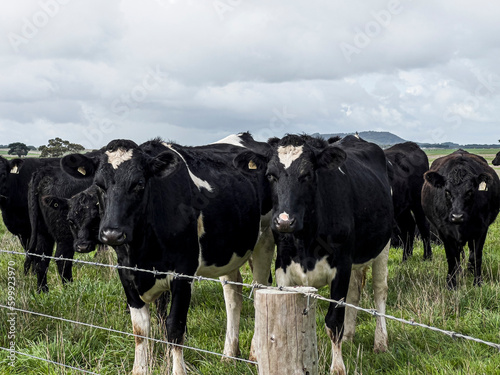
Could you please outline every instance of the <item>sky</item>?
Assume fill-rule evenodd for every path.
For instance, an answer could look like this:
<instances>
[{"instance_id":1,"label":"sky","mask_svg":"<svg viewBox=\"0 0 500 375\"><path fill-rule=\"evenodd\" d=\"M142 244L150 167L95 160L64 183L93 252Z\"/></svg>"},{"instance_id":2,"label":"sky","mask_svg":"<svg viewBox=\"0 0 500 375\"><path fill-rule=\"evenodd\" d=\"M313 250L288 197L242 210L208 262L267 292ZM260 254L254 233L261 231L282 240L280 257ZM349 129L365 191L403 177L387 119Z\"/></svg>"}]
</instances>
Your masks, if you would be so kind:
<instances>
[{"instance_id":1,"label":"sky","mask_svg":"<svg viewBox=\"0 0 500 375\"><path fill-rule=\"evenodd\" d=\"M38 147L57 136L89 148L99 148L116 138L132 139L139 144L156 136L185 145L207 144L237 132L250 131L258 141L288 133L337 133L373 130L391 132L405 139L420 142L497 143L500 137L500 2L453 0L392 0L388 1L284 0L121 0L25 0L4 2L0 6L0 144L21 142Z\"/></svg>"}]
</instances>

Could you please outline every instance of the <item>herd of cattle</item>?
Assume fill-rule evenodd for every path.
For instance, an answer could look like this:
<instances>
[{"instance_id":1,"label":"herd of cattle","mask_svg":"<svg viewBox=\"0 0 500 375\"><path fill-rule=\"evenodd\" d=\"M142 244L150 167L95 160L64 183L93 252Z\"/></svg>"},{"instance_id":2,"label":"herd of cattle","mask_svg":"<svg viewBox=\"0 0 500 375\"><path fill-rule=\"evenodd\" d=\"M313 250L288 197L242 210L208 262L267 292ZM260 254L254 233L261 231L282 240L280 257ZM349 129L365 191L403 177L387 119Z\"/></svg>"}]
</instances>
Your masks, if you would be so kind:
<instances>
[{"instance_id":1,"label":"herd of cattle","mask_svg":"<svg viewBox=\"0 0 500 375\"><path fill-rule=\"evenodd\" d=\"M448 263L447 287L456 288L464 244L469 246L469 270L474 274L474 285L481 285L482 251L489 225L495 220L500 208L500 182L497 174L482 157L460 150L436 160L430 168L426 154L413 142L402 143L385 150L354 135L326 140L305 135L289 135L264 142L256 142L249 133L240 133L206 146L186 147L155 139L140 145L128 140L114 140L98 151L55 158L0 159L0 203L4 222L8 230L18 236L26 252L25 271L36 273L38 291L48 291L47 274L49 259L29 254L51 255L56 244L56 257L73 258L75 252L91 252L100 244L112 246L116 252L119 265L179 274L218 277L231 281L241 281L239 268L251 258L254 281L261 284L269 283L271 263L277 248L275 282L281 286L304 285L316 287L329 286L332 299L358 304L366 267L373 266L373 286L377 311L384 313L387 294L387 262L391 235L396 233L403 246L403 261L412 255L415 231L417 227L424 245L424 259L431 259L431 227L443 243ZM149 303L158 300L169 343L183 344L192 280L119 268L119 276L125 292L135 334L148 336L150 326ZM345 374L340 340L354 337L356 310L331 305L325 318L327 331L332 343L331 374ZM242 302L240 287L226 282L223 290L228 315L224 355L239 356L239 318ZM147 342L137 337L133 374L147 373ZM388 348L385 320L377 317L374 350L383 352ZM173 346L173 375L186 374L181 346ZM56 260L57 268L63 283L72 281L72 261ZM492 163L500 165L500 152Z\"/></svg>"}]
</instances>

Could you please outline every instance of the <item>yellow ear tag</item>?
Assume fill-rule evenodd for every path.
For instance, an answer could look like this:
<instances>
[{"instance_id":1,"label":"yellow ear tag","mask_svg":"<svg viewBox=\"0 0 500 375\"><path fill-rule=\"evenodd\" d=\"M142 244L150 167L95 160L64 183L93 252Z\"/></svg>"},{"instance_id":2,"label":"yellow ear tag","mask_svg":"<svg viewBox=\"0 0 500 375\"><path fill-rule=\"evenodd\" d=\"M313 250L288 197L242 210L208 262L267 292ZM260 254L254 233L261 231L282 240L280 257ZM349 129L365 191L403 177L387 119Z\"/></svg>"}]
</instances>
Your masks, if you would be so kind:
<instances>
[{"instance_id":1,"label":"yellow ear tag","mask_svg":"<svg viewBox=\"0 0 500 375\"><path fill-rule=\"evenodd\" d=\"M15 174L19 174L19 169L17 165L14 165L11 170L10 173Z\"/></svg>"},{"instance_id":2,"label":"yellow ear tag","mask_svg":"<svg viewBox=\"0 0 500 375\"><path fill-rule=\"evenodd\" d=\"M254 161L250 160L248 164L248 168L253 170L257 169L257 166Z\"/></svg>"},{"instance_id":3,"label":"yellow ear tag","mask_svg":"<svg viewBox=\"0 0 500 375\"><path fill-rule=\"evenodd\" d=\"M86 175L86 171L84 167L79 167L78 170L78 172L82 174L82 175Z\"/></svg>"},{"instance_id":4,"label":"yellow ear tag","mask_svg":"<svg viewBox=\"0 0 500 375\"><path fill-rule=\"evenodd\" d=\"M478 190L481 191L488 191L488 188L486 182L485 183L484 181L480 183Z\"/></svg>"}]
</instances>

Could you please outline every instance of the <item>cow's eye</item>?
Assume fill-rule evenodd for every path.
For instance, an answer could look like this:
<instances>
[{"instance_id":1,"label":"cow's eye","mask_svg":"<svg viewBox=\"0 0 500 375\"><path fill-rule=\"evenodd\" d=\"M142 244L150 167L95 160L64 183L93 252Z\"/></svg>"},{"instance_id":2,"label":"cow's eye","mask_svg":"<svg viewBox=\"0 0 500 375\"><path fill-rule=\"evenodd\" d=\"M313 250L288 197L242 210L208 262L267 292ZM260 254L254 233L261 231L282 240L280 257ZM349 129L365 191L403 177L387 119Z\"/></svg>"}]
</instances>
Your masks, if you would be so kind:
<instances>
[{"instance_id":1,"label":"cow's eye","mask_svg":"<svg viewBox=\"0 0 500 375\"><path fill-rule=\"evenodd\" d=\"M312 175L311 173L308 173L304 174L300 176L299 175L298 181L302 183L311 181L312 179Z\"/></svg>"},{"instance_id":2,"label":"cow's eye","mask_svg":"<svg viewBox=\"0 0 500 375\"><path fill-rule=\"evenodd\" d=\"M470 199L471 198L473 194L472 190L470 190L465 193L465 197L466 199Z\"/></svg>"},{"instance_id":3,"label":"cow's eye","mask_svg":"<svg viewBox=\"0 0 500 375\"><path fill-rule=\"evenodd\" d=\"M449 200L453 199L452 198L452 195L450 191L448 190L446 190L445 193L445 197Z\"/></svg>"},{"instance_id":4,"label":"cow's eye","mask_svg":"<svg viewBox=\"0 0 500 375\"><path fill-rule=\"evenodd\" d=\"M277 176L271 173L269 173L266 175L269 181L272 182L277 182L278 178Z\"/></svg>"},{"instance_id":5,"label":"cow's eye","mask_svg":"<svg viewBox=\"0 0 500 375\"><path fill-rule=\"evenodd\" d=\"M145 182L144 179L139 179L136 184L132 186L132 190L136 192L143 190L145 186Z\"/></svg>"}]
</instances>

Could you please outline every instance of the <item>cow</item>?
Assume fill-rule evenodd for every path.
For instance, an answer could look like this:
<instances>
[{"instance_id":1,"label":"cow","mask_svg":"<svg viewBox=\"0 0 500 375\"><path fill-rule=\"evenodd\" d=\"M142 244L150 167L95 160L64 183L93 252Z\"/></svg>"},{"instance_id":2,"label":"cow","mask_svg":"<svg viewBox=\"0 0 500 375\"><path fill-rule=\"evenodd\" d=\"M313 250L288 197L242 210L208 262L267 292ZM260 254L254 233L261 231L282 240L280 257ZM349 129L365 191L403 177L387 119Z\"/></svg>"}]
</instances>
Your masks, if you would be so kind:
<instances>
[{"instance_id":1,"label":"cow","mask_svg":"<svg viewBox=\"0 0 500 375\"><path fill-rule=\"evenodd\" d=\"M33 173L37 170L49 166L59 166L60 158L17 158L8 160L0 156L0 205L3 221L7 229L13 234L18 237L24 249L27 250L31 235L31 226L29 217L28 202L28 191L29 183ZM27 256L25 261L24 268L25 273L29 272L33 261L32 257Z\"/></svg>"},{"instance_id":2,"label":"cow","mask_svg":"<svg viewBox=\"0 0 500 375\"><path fill-rule=\"evenodd\" d=\"M387 262L393 219L393 208L390 185L386 167L386 159L381 147L350 135L329 146L323 139L304 135L287 135L283 139L271 139L272 153L268 155L245 153L235 159L234 163L244 170L250 165L266 170L266 174L272 183L272 226L277 246L276 279L279 286L305 285L318 288L328 284L332 300L359 303L363 273L368 265L373 264L373 283L377 310L384 315L387 295ZM351 339L354 335L354 325L356 311L331 304L325 319L327 332L332 342L332 362L330 370L332 374L346 374L341 351L341 342L343 335ZM385 318L378 317L374 347L377 352L386 351L388 346Z\"/></svg>"},{"instance_id":3,"label":"cow","mask_svg":"<svg viewBox=\"0 0 500 375\"><path fill-rule=\"evenodd\" d=\"M423 243L424 250L423 259L432 259L432 254L430 242L430 228L422 208L421 201L421 191L424 181L423 175L429 168L429 164L427 156L415 142L404 142L406 143L397 144L383 151L392 168L391 183L393 194L393 199L395 223L394 231L398 234L401 239L403 247L403 261L413 254L413 246L415 234L415 225L418 227Z\"/></svg>"},{"instance_id":4,"label":"cow","mask_svg":"<svg viewBox=\"0 0 500 375\"><path fill-rule=\"evenodd\" d=\"M68 198L84 190L90 186L90 180L76 179L64 173L59 166L48 166L40 169L33 173L28 192L29 214L32 232L27 252L41 255L52 256L55 243L56 245L55 256L70 259L74 257L73 236L67 218L67 210L61 211L51 209L51 205L57 205L56 201L48 198L52 196L63 198ZM47 275L50 258L38 258L34 261L37 278L37 292L48 292ZM56 260L58 271L64 284L72 281L72 261Z\"/></svg>"},{"instance_id":5,"label":"cow","mask_svg":"<svg viewBox=\"0 0 500 375\"><path fill-rule=\"evenodd\" d=\"M70 174L79 178L88 178L91 174L98 189L99 204L102 211L99 232L99 241L114 247L120 265L193 276L223 277L223 280L237 281L240 266L248 260L257 241L260 228L262 198L255 186L256 177L249 178L220 158L204 151L173 145L165 145L160 153L149 153L130 140L115 140L106 145L104 153L98 162L83 155L68 155L62 159L62 167ZM166 319L168 341L172 343L173 374L186 374L182 348L174 344L183 344L188 309L190 301L192 279L124 269L122 282L130 309L134 334L148 335L150 326L149 305L165 291L171 290L171 303L170 312ZM239 354L238 333L240 303L236 303L241 297L236 286L228 284L223 287L229 323L234 327L226 332L224 355L234 356ZM133 374L147 373L147 341L137 337ZM261 275L256 282L266 283L270 270L253 273ZM87 175L83 176L77 170L85 170Z\"/></svg>"},{"instance_id":6,"label":"cow","mask_svg":"<svg viewBox=\"0 0 500 375\"><path fill-rule=\"evenodd\" d=\"M432 164L429 170L424 176L425 180L422 191L422 206L427 217L437 230L440 238L444 245L448 265L447 282L448 289L457 289L457 276L461 271L460 258L464 245L468 243L469 251L468 269L474 274L474 286L480 286L482 282L481 272L482 260L482 252L489 226L495 219L499 211L500 199L500 182L497 174L482 157L460 149L451 154L437 159Z\"/></svg>"},{"instance_id":7,"label":"cow","mask_svg":"<svg viewBox=\"0 0 500 375\"><path fill-rule=\"evenodd\" d=\"M500 164L500 152L498 152L495 157L493 161L492 162L493 165L495 166L499 166Z\"/></svg>"}]
</instances>

